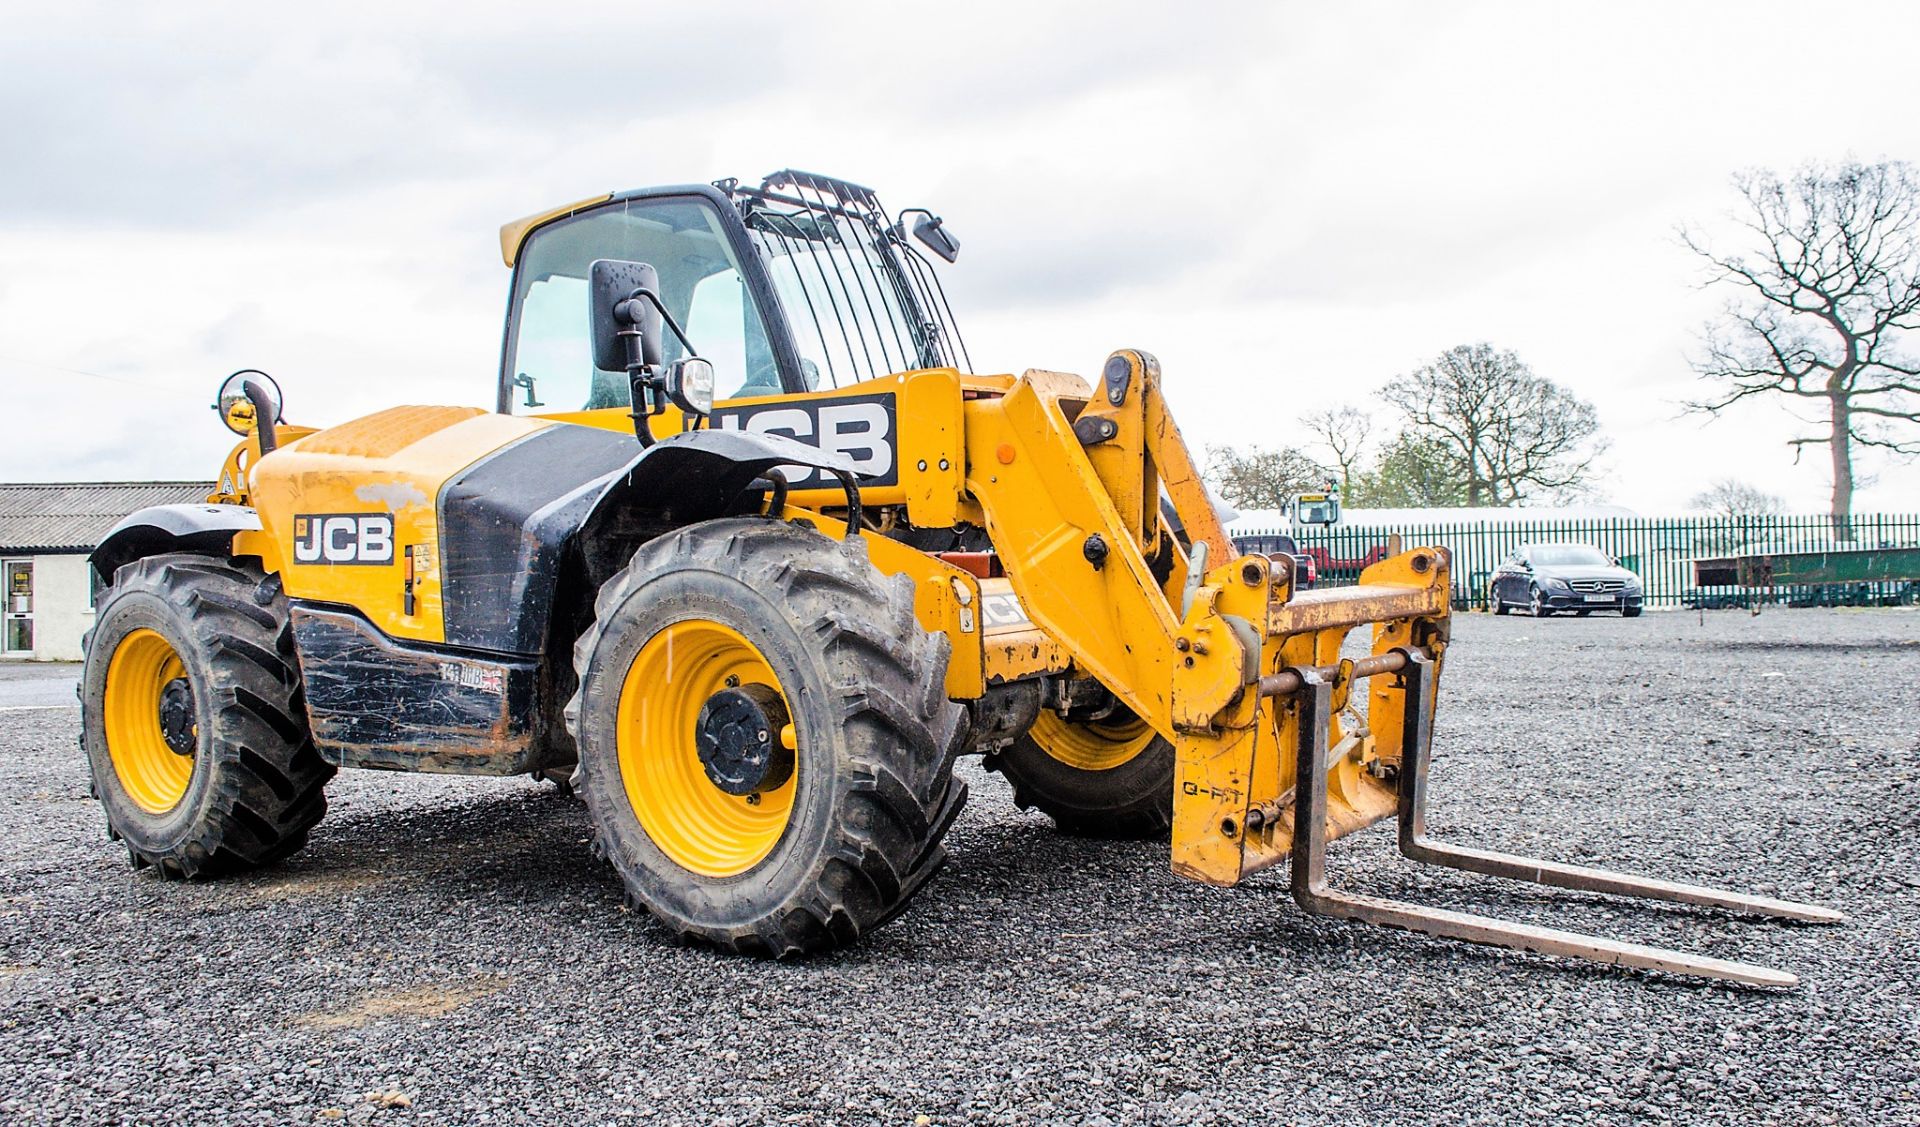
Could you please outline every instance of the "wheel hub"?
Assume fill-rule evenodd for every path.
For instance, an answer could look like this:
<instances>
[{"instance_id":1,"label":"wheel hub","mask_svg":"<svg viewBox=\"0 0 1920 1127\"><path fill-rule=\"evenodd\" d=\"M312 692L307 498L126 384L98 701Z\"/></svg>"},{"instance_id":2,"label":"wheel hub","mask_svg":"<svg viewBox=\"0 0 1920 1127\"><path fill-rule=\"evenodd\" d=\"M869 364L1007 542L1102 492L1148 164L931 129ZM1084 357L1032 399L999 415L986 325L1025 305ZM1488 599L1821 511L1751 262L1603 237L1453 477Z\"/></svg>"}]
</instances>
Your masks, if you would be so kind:
<instances>
[{"instance_id":1,"label":"wheel hub","mask_svg":"<svg viewBox=\"0 0 1920 1127\"><path fill-rule=\"evenodd\" d=\"M177 677L168 681L162 688L159 696L158 711L161 733L167 748L177 755L190 757L194 754L197 741L195 709L189 681L182 677Z\"/></svg>"},{"instance_id":2,"label":"wheel hub","mask_svg":"<svg viewBox=\"0 0 1920 1127\"><path fill-rule=\"evenodd\" d=\"M722 689L707 700L696 721L695 740L702 768L713 785L730 795L743 796L767 793L783 785L793 774L794 759L789 717L779 692L767 685L749 684Z\"/></svg>"}]
</instances>

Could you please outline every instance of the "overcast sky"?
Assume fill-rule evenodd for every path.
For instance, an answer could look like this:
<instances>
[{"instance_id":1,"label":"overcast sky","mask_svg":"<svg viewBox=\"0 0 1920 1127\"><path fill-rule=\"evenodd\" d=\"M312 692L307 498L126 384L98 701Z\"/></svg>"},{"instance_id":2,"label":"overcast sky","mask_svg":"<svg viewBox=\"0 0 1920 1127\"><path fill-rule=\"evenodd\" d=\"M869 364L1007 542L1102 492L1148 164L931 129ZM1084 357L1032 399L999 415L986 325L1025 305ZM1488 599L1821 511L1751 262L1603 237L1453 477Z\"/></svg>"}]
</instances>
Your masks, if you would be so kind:
<instances>
[{"instance_id":1,"label":"overcast sky","mask_svg":"<svg viewBox=\"0 0 1920 1127\"><path fill-rule=\"evenodd\" d=\"M874 185L894 208L922 203L944 215L966 249L945 278L978 371L1094 370L1119 345L1156 352L1185 432L1194 444L1304 442L1294 417L1333 404L1369 405L1373 389L1453 345L1487 339L1594 403L1611 442L1596 494L1646 513L1675 511L1716 477L1736 477L1783 496L1795 511L1823 511L1829 482L1822 448L1796 466L1787 442L1802 426L1777 403L1753 404L1711 423L1680 411L1700 391L1686 357L1722 299L1673 236L1683 221L1711 230L1735 203L1728 177L1742 167L1920 155L1911 73L1920 9L1910 4L1129 4L797 4L447 5L435 11L395 2L294 9L268 4L50 5L1 0L0 374L7 386L0 480L211 478L231 439L206 407L221 376L241 366L268 369L285 388L289 420L322 426L401 401L492 404L507 276L496 242L500 222L605 190L806 168ZM1867 456L1857 509L1920 509L1920 467Z\"/></svg>"}]
</instances>

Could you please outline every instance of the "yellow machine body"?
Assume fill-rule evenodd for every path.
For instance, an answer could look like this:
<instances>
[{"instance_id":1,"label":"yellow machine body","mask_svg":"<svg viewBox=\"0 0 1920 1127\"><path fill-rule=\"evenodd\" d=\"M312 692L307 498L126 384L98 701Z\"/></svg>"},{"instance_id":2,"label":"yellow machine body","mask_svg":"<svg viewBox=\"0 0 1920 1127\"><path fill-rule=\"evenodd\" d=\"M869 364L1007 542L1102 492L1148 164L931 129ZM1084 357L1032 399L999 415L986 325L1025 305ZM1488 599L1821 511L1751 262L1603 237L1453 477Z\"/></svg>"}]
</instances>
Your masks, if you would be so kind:
<instances>
[{"instance_id":1,"label":"yellow machine body","mask_svg":"<svg viewBox=\"0 0 1920 1127\"><path fill-rule=\"evenodd\" d=\"M134 513L91 557L101 585L160 583L184 551L227 558L164 580L252 598L264 645L298 666L270 679L289 698L278 756L316 790L336 765L486 775L537 774L578 785L626 887L678 933L761 954L825 950L887 920L933 871L966 788L952 773L954 755L983 752L1013 786L1056 787L1040 804L1064 828L1086 811L1138 832L1171 826L1171 867L1183 877L1223 886L1291 858L1291 894L1304 909L1488 944L1777 987L1791 974L1329 889L1325 843L1390 817L1410 858L1505 878L1818 922L1839 920L1832 910L1434 842L1425 832L1425 792L1438 678L1448 650L1453 579L1445 550L1421 546L1374 563L1350 587L1299 591L1291 558L1237 553L1170 410L1157 360L1134 349L1113 352L1093 380L1060 372L972 375L940 294L906 232L951 262L959 245L921 208L891 215L861 186L787 169L749 190L732 181L591 198L506 225L500 250L515 272L495 410L403 405L325 429L284 425L264 372L235 372L215 407L243 437L208 504ZM130 832L239 760L185 751L192 654L222 651L183 619L172 643L153 630L123 632L87 714L110 724L94 775L122 780ZM735 398L712 402L721 351L695 353L692 336L737 344ZM161 842L143 856L190 875L203 858ZM301 798L287 841L297 848L321 806ZM807 357L786 319L805 308L817 333ZM1308 495L1310 520L1337 515L1337 497ZM593 407L536 415L540 394ZM764 903L746 875L785 881ZM869 463L837 447L863 441Z\"/></svg>"},{"instance_id":2,"label":"yellow machine body","mask_svg":"<svg viewBox=\"0 0 1920 1127\"><path fill-rule=\"evenodd\" d=\"M1429 549L1376 564L1355 588L1295 593L1291 576L1260 556L1235 558L1165 402L1155 360L1123 351L1112 359L1126 374L1095 389L1078 376L1042 371L995 377L964 376L950 369L915 371L842 388L757 401L755 405L867 395L884 386L899 395L899 485L862 490L862 505L929 528L968 522L986 527L1005 574L986 579L870 528L862 532L875 567L914 579L919 623L949 639L948 695L976 699L992 686L1040 676L1092 676L1177 749L1173 866L1194 879L1226 884L1287 856L1291 745L1299 719L1284 702L1260 697L1257 678L1295 664L1337 664L1349 631L1371 626L1376 653L1414 643L1444 646L1450 587L1445 562ZM235 554L261 557L292 598L355 608L390 639L442 643L440 493L447 482L476 461L543 428L576 426L631 433L627 411L603 410L520 418L467 408L404 406L317 431L292 433L270 457L255 461L244 442L234 458L246 488L214 499L249 503L260 515L261 531L236 538ZM1342 696L1330 781L1331 827L1336 836L1393 814L1398 731L1393 685L1377 680L1370 728ZM390 515L393 565L347 568L296 553L328 533L307 528L314 516ZM827 511L842 499L836 489L791 493L788 512L839 538L846 527ZM1171 550L1175 535L1157 503L1163 489L1196 551ZM682 418L671 412L652 421L662 438L682 429ZM1110 423L1111 435L1088 445L1078 435ZM1216 561L1201 577L1188 574L1189 560ZM1157 552L1171 565L1158 580L1149 559Z\"/></svg>"}]
</instances>

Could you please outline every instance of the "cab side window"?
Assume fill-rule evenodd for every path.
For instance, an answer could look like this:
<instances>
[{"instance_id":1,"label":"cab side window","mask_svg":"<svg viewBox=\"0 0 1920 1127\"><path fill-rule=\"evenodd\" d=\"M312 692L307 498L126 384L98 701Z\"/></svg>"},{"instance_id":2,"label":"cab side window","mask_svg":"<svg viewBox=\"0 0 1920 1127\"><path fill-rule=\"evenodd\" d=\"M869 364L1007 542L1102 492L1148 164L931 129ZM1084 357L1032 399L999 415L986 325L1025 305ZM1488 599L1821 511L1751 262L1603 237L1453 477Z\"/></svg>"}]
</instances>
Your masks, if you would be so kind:
<instances>
[{"instance_id":1,"label":"cab side window","mask_svg":"<svg viewBox=\"0 0 1920 1127\"><path fill-rule=\"evenodd\" d=\"M646 262L658 271L662 302L685 329L695 349L714 364L719 398L779 394L781 383L760 314L747 289L718 214L706 199L622 200L537 229L522 249L514 281L507 368L511 410L518 414L542 414L629 406L630 394L626 372L595 369L589 335L588 278L591 262L601 258ZM685 351L669 330L663 341L664 359L677 359Z\"/></svg>"}]
</instances>

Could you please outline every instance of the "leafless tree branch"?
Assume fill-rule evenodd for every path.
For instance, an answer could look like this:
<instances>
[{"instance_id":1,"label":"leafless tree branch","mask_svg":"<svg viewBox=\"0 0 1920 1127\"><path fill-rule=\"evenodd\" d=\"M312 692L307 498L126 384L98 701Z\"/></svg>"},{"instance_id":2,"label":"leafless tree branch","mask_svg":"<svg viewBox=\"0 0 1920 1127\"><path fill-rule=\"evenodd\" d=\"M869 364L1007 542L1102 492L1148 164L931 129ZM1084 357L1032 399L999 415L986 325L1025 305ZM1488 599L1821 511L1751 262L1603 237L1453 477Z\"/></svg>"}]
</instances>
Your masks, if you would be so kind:
<instances>
[{"instance_id":1,"label":"leafless tree branch","mask_svg":"<svg viewBox=\"0 0 1920 1127\"><path fill-rule=\"evenodd\" d=\"M1773 395L1824 402L1829 433L1791 440L1796 453L1811 444L1829 447L1833 475L1832 518L1837 536L1850 536L1854 446L1874 447L1906 456L1920 449L1920 441L1861 429L1868 420L1920 425L1920 363L1904 352L1905 334L1920 328L1920 177L1904 162L1804 167L1785 177L1763 169L1741 173L1733 181L1744 206L1735 223L1746 239L1741 252L1719 252L1699 233L1682 228L1682 243L1707 263L1717 280L1743 295L1707 333L1705 351L1692 365L1717 392L1688 408L1713 414L1745 399Z\"/></svg>"}]
</instances>

